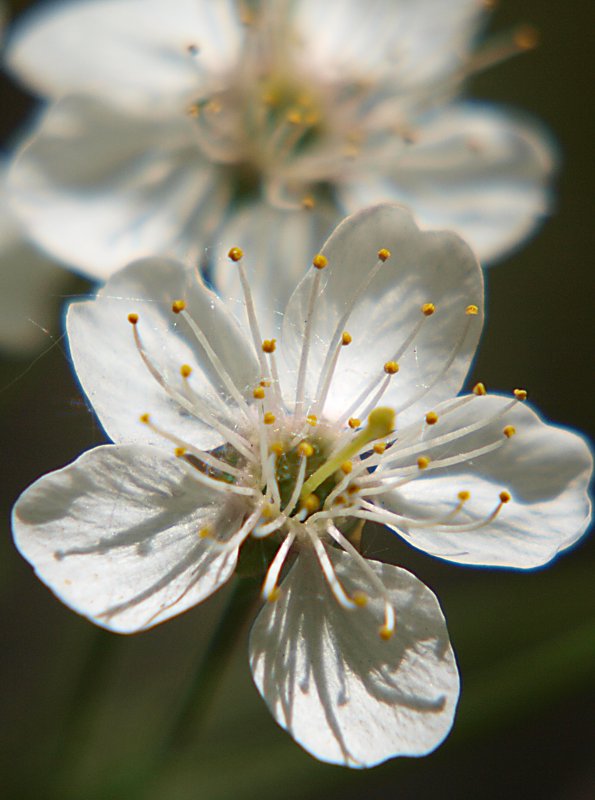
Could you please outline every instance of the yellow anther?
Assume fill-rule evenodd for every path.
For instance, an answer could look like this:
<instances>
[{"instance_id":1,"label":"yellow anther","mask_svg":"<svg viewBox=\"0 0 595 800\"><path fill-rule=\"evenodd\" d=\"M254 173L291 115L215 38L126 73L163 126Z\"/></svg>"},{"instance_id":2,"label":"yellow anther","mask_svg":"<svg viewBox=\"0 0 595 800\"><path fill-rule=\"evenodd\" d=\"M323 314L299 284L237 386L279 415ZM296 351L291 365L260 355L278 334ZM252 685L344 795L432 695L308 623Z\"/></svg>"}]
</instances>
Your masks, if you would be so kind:
<instances>
[{"instance_id":1,"label":"yellow anther","mask_svg":"<svg viewBox=\"0 0 595 800\"><path fill-rule=\"evenodd\" d=\"M243 257L243 252L241 248L237 247L232 247L228 252L228 256L232 261L236 262L240 261Z\"/></svg>"},{"instance_id":2,"label":"yellow anther","mask_svg":"<svg viewBox=\"0 0 595 800\"><path fill-rule=\"evenodd\" d=\"M140 415L139 419L141 423L146 424L150 423L150 415L147 413L143 413L145 414Z\"/></svg>"},{"instance_id":3,"label":"yellow anther","mask_svg":"<svg viewBox=\"0 0 595 800\"><path fill-rule=\"evenodd\" d=\"M378 443L374 444L373 449L376 454L382 455L385 451L387 447L387 443L381 442L383 443Z\"/></svg>"},{"instance_id":4,"label":"yellow anther","mask_svg":"<svg viewBox=\"0 0 595 800\"><path fill-rule=\"evenodd\" d=\"M420 456L417 460L417 465L420 470L424 470L425 469L429 466L430 462L430 461L429 457L425 456Z\"/></svg>"},{"instance_id":5,"label":"yellow anther","mask_svg":"<svg viewBox=\"0 0 595 800\"><path fill-rule=\"evenodd\" d=\"M198 118L200 115L200 108L198 104L194 103L187 107L186 114L192 118Z\"/></svg>"},{"instance_id":6,"label":"yellow anther","mask_svg":"<svg viewBox=\"0 0 595 800\"><path fill-rule=\"evenodd\" d=\"M503 428L503 433L505 437L509 438L513 437L516 433L516 429L513 425L508 425Z\"/></svg>"},{"instance_id":7,"label":"yellow anther","mask_svg":"<svg viewBox=\"0 0 595 800\"><path fill-rule=\"evenodd\" d=\"M511 495L508 491L504 490L499 494L499 496L500 502L504 504L508 503L512 499Z\"/></svg>"},{"instance_id":8,"label":"yellow anther","mask_svg":"<svg viewBox=\"0 0 595 800\"><path fill-rule=\"evenodd\" d=\"M391 375L396 374L399 370L399 364L395 361L389 361L384 364L384 370L386 374Z\"/></svg>"},{"instance_id":9,"label":"yellow anther","mask_svg":"<svg viewBox=\"0 0 595 800\"><path fill-rule=\"evenodd\" d=\"M534 49L539 43L540 38L538 29L530 25L523 25L518 27L514 33L514 41L517 47L518 47L522 50L527 50Z\"/></svg>"},{"instance_id":10,"label":"yellow anther","mask_svg":"<svg viewBox=\"0 0 595 800\"><path fill-rule=\"evenodd\" d=\"M359 485L355 483L352 483L346 490L348 495L351 496L355 494L359 491Z\"/></svg>"},{"instance_id":11,"label":"yellow anther","mask_svg":"<svg viewBox=\"0 0 595 800\"><path fill-rule=\"evenodd\" d=\"M386 641L390 640L394 634L394 630L390 628L385 625L380 627L379 632L380 638Z\"/></svg>"},{"instance_id":12,"label":"yellow anther","mask_svg":"<svg viewBox=\"0 0 595 800\"><path fill-rule=\"evenodd\" d=\"M127 318L129 322L133 325L135 325L138 323L139 317L137 313L130 313Z\"/></svg>"},{"instance_id":13,"label":"yellow anther","mask_svg":"<svg viewBox=\"0 0 595 800\"><path fill-rule=\"evenodd\" d=\"M342 495L338 495L335 499L334 504L337 505L341 505L345 504L346 500L344 496Z\"/></svg>"},{"instance_id":14,"label":"yellow anther","mask_svg":"<svg viewBox=\"0 0 595 800\"><path fill-rule=\"evenodd\" d=\"M262 349L265 353L269 354L273 353L276 349L276 339L268 339L263 341L262 345Z\"/></svg>"},{"instance_id":15,"label":"yellow anther","mask_svg":"<svg viewBox=\"0 0 595 800\"><path fill-rule=\"evenodd\" d=\"M421 310L422 314L426 316L430 316L435 313L435 305L432 303L426 303L421 306Z\"/></svg>"},{"instance_id":16,"label":"yellow anther","mask_svg":"<svg viewBox=\"0 0 595 800\"><path fill-rule=\"evenodd\" d=\"M349 474L351 473L353 469L353 465L351 461L346 461L341 464L340 469L345 475Z\"/></svg>"},{"instance_id":17,"label":"yellow anther","mask_svg":"<svg viewBox=\"0 0 595 800\"><path fill-rule=\"evenodd\" d=\"M253 391L253 397L256 399L264 399L265 397L265 391L263 387L261 386L257 386Z\"/></svg>"},{"instance_id":18,"label":"yellow anther","mask_svg":"<svg viewBox=\"0 0 595 800\"><path fill-rule=\"evenodd\" d=\"M472 391L475 395L480 396L484 396L488 393L487 392L485 385L481 382L479 382L473 387Z\"/></svg>"},{"instance_id":19,"label":"yellow anther","mask_svg":"<svg viewBox=\"0 0 595 800\"><path fill-rule=\"evenodd\" d=\"M368 602L368 596L362 591L358 590L353 593L352 598L353 602L359 607L365 607Z\"/></svg>"},{"instance_id":20,"label":"yellow anther","mask_svg":"<svg viewBox=\"0 0 595 800\"><path fill-rule=\"evenodd\" d=\"M185 364L183 365L182 365L180 369L180 373L184 378L188 378L192 373L192 369L189 365Z\"/></svg>"},{"instance_id":21,"label":"yellow anther","mask_svg":"<svg viewBox=\"0 0 595 800\"><path fill-rule=\"evenodd\" d=\"M304 508L310 513L314 513L319 509L320 505L320 501L317 495L313 493L311 493L302 500L302 508Z\"/></svg>"},{"instance_id":22,"label":"yellow anther","mask_svg":"<svg viewBox=\"0 0 595 800\"><path fill-rule=\"evenodd\" d=\"M279 457L283 455L285 451L284 450L283 444L279 442L274 442L276 443L272 443L270 447L270 451Z\"/></svg>"},{"instance_id":23,"label":"yellow anther","mask_svg":"<svg viewBox=\"0 0 595 800\"><path fill-rule=\"evenodd\" d=\"M266 598L268 602L273 602L277 601L280 595L280 589L276 586L274 586L268 594L267 598Z\"/></svg>"},{"instance_id":24,"label":"yellow anther","mask_svg":"<svg viewBox=\"0 0 595 800\"><path fill-rule=\"evenodd\" d=\"M345 346L349 345L352 341L352 336L346 331L342 332L341 343L344 347Z\"/></svg>"},{"instance_id":25,"label":"yellow anther","mask_svg":"<svg viewBox=\"0 0 595 800\"><path fill-rule=\"evenodd\" d=\"M433 425L437 423L439 418L437 414L435 412L431 411L426 414L425 419L427 424L429 425Z\"/></svg>"},{"instance_id":26,"label":"yellow anther","mask_svg":"<svg viewBox=\"0 0 595 800\"><path fill-rule=\"evenodd\" d=\"M186 307L186 305L185 301L181 299L178 299L173 301L172 306L172 311L177 314L181 313Z\"/></svg>"},{"instance_id":27,"label":"yellow anther","mask_svg":"<svg viewBox=\"0 0 595 800\"><path fill-rule=\"evenodd\" d=\"M310 210L314 208L316 204L315 198L310 195L306 195L302 200L302 207L305 209Z\"/></svg>"},{"instance_id":28,"label":"yellow anther","mask_svg":"<svg viewBox=\"0 0 595 800\"><path fill-rule=\"evenodd\" d=\"M179 458L184 456L186 453L186 449L183 447L175 447L174 452L175 456Z\"/></svg>"},{"instance_id":29,"label":"yellow anther","mask_svg":"<svg viewBox=\"0 0 595 800\"><path fill-rule=\"evenodd\" d=\"M289 110L286 115L286 120L290 123L294 125L298 125L302 124L303 120L303 115L301 110L293 108Z\"/></svg>"},{"instance_id":30,"label":"yellow anther","mask_svg":"<svg viewBox=\"0 0 595 800\"><path fill-rule=\"evenodd\" d=\"M328 259L324 255L319 253L320 254L315 255L312 261L312 263L315 268L320 270L325 268L328 264Z\"/></svg>"},{"instance_id":31,"label":"yellow anther","mask_svg":"<svg viewBox=\"0 0 595 800\"><path fill-rule=\"evenodd\" d=\"M528 394L526 390L522 389L514 389L513 393L516 399L520 401L525 401L527 398Z\"/></svg>"},{"instance_id":32,"label":"yellow anther","mask_svg":"<svg viewBox=\"0 0 595 800\"><path fill-rule=\"evenodd\" d=\"M361 420L357 418L353 417L352 417L348 419L348 424L350 428L355 429L361 426Z\"/></svg>"},{"instance_id":33,"label":"yellow anther","mask_svg":"<svg viewBox=\"0 0 595 800\"><path fill-rule=\"evenodd\" d=\"M465 490L458 492L458 499L463 503L469 500L471 495L469 491Z\"/></svg>"},{"instance_id":34,"label":"yellow anther","mask_svg":"<svg viewBox=\"0 0 595 800\"><path fill-rule=\"evenodd\" d=\"M318 419L316 415L312 414L308 415L307 414L306 420L309 425L313 427L317 425Z\"/></svg>"},{"instance_id":35,"label":"yellow anther","mask_svg":"<svg viewBox=\"0 0 595 800\"><path fill-rule=\"evenodd\" d=\"M276 419L275 415L271 412L266 412L263 417L264 424L269 425L273 424L274 423Z\"/></svg>"},{"instance_id":36,"label":"yellow anther","mask_svg":"<svg viewBox=\"0 0 595 800\"><path fill-rule=\"evenodd\" d=\"M297 449L298 454L307 458L311 457L314 453L314 447L309 443L303 440L300 444Z\"/></svg>"},{"instance_id":37,"label":"yellow anther","mask_svg":"<svg viewBox=\"0 0 595 800\"><path fill-rule=\"evenodd\" d=\"M261 380L259 383L260 386L264 388L269 388L271 384L271 382L267 380Z\"/></svg>"},{"instance_id":38,"label":"yellow anther","mask_svg":"<svg viewBox=\"0 0 595 800\"><path fill-rule=\"evenodd\" d=\"M212 534L211 535L211 530L207 527L203 528L198 531L198 537L202 539L210 538Z\"/></svg>"},{"instance_id":39,"label":"yellow anther","mask_svg":"<svg viewBox=\"0 0 595 800\"><path fill-rule=\"evenodd\" d=\"M377 255L380 261L386 262L391 256L391 252L388 249L384 248L382 248L378 251Z\"/></svg>"},{"instance_id":40,"label":"yellow anther","mask_svg":"<svg viewBox=\"0 0 595 800\"><path fill-rule=\"evenodd\" d=\"M479 311L478 306L473 304L471 304L467 306L465 311L466 315L473 316L478 315Z\"/></svg>"}]
</instances>

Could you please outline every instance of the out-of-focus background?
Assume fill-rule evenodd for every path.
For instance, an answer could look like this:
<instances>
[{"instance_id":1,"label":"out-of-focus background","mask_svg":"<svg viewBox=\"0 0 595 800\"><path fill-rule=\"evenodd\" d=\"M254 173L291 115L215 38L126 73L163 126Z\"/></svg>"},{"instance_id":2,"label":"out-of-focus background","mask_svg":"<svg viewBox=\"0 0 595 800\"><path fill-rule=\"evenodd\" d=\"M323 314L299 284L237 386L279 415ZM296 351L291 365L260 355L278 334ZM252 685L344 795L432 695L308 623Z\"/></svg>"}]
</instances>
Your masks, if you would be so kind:
<instances>
[{"instance_id":1,"label":"out-of-focus background","mask_svg":"<svg viewBox=\"0 0 595 800\"><path fill-rule=\"evenodd\" d=\"M365 534L365 551L412 570L439 595L462 673L462 694L455 729L440 750L423 759L397 759L371 771L356 772L317 763L276 726L252 684L242 640L193 745L171 759L151 782L147 797L174 800L371 799L425 800L438 792L449 798L584 800L595 797L594 721L595 717L595 540L587 538L547 568L527 573L457 567L419 554L377 528ZM167 624L138 636L120 637L100 631L59 603L13 549L9 526L9 509L21 490L41 474L65 464L103 437L71 374L58 322L41 357L3 360L0 373L0 401L2 448L2 535L0 539L0 606L2 614L0 773L3 798L115 800L129 796L121 789L152 751L179 700L225 602L224 593ZM542 32L539 48L476 77L469 88L470 95L515 106L540 118L557 135L562 157L555 213L534 239L487 274L488 321L470 384L482 379L490 389L507 391L523 385L548 419L593 434L593 220L592 216L593 136L590 99L593 10L591 0L503 2L494 9L493 32L528 20ZM6 79L2 86L2 131L5 142L32 107L27 97ZM72 277L64 289L65 296L87 291L88 285ZM13 12L27 3L13 2Z\"/></svg>"}]
</instances>

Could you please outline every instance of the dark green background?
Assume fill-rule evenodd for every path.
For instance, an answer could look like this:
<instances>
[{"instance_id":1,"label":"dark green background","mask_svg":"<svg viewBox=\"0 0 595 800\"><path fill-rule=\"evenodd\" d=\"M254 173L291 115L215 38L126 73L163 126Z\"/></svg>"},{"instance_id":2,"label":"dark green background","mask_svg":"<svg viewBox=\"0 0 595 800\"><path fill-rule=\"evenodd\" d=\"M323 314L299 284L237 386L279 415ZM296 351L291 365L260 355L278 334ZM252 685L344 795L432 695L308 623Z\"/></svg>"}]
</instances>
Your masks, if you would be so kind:
<instances>
[{"instance_id":1,"label":"dark green background","mask_svg":"<svg viewBox=\"0 0 595 800\"><path fill-rule=\"evenodd\" d=\"M408 798L536 798L582 800L595 796L594 726L595 620L594 583L595 541L587 539L546 569L527 573L456 567L421 555L376 528L366 536L367 551L411 569L438 594L447 617L464 682L458 719L448 741L429 758L394 761L362 774L317 763L305 754L274 724L251 682L244 641L240 645L198 738L153 781L149 797L167 800L228 800ZM225 600L222 595L149 633L125 638L100 632L56 601L12 548L8 522L9 509L20 491L38 476L69 461L103 438L71 375L62 343L37 360L4 361L0 375L3 530L0 546L2 628L0 778L5 798L128 799L122 787L157 741L199 657ZM505 1L495 10L492 31L523 21L535 22L542 34L541 47L473 79L470 94L531 111L552 129L560 144L562 159L555 214L532 241L487 274L488 322L471 381L483 380L491 390L527 386L532 400L552 421L592 432L593 177L592 58L593 4L589 2ZM8 83L2 89L5 134L26 114L26 100ZM73 280L72 293L85 288Z\"/></svg>"}]
</instances>

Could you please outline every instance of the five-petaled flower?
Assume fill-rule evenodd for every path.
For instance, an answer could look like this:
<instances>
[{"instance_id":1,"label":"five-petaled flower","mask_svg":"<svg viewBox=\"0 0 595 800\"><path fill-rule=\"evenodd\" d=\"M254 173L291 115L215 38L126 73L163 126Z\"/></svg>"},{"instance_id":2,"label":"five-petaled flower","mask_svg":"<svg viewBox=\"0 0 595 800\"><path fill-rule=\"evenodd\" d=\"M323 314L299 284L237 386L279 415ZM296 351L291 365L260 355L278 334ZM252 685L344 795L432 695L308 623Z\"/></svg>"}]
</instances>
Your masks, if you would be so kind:
<instances>
[{"instance_id":1,"label":"five-petaled flower","mask_svg":"<svg viewBox=\"0 0 595 800\"><path fill-rule=\"evenodd\" d=\"M261 541L271 546L261 590L265 602L251 630L250 657L255 682L277 721L306 749L322 760L361 768L397 755L424 754L438 745L450 729L458 694L458 674L441 611L431 591L404 569L363 558L356 545L358 527L365 520L379 521L417 548L457 563L529 568L545 563L580 537L590 516L586 488L593 460L582 438L544 423L526 406L526 391L517 388L511 397L491 396L480 383L470 393L457 397L477 345L482 321L483 288L480 268L467 245L453 233L420 232L407 211L397 206L379 206L346 219L333 233L296 289L277 328L264 329L250 293L250 254L231 248L227 268L238 272L245 295L237 316L180 263L164 259L140 260L113 276L92 301L72 303L68 313L68 338L77 375L113 444L99 447L27 488L13 511L16 544L44 581L70 606L106 628L126 633L150 627L200 602L230 578L240 559Z\"/></svg>"},{"instance_id":2,"label":"five-petaled flower","mask_svg":"<svg viewBox=\"0 0 595 800\"><path fill-rule=\"evenodd\" d=\"M178 0L173 11L170 0L82 0L39 8L15 25L7 47L7 65L31 88L54 102L42 115L11 174L13 200L32 237L56 257L101 280L132 259L155 254L202 260L205 247L238 244L263 262L272 243L294 242L293 257L284 261L290 287L316 245L342 215L381 201L401 201L414 208L421 222L433 228L451 228L466 237L482 260L495 258L525 239L548 210L548 181L554 160L549 142L537 126L496 108L458 100L468 75L534 43L531 33L523 29L474 51L475 41L483 26L486 4L480 0L267 0L249 4L236 0Z\"/></svg>"}]
</instances>

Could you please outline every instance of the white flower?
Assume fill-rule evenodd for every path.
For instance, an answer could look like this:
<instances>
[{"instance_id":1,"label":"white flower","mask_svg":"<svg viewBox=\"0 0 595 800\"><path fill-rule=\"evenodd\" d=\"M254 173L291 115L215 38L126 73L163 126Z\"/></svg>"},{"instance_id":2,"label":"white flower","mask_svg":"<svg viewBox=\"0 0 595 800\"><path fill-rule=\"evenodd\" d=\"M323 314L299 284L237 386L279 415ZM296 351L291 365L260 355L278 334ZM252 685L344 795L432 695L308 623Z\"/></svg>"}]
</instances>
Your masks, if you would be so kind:
<instances>
[{"instance_id":1,"label":"white flower","mask_svg":"<svg viewBox=\"0 0 595 800\"><path fill-rule=\"evenodd\" d=\"M431 591L400 568L364 559L352 542L362 520L380 520L414 546L455 562L528 568L545 563L580 537L590 516L586 490L593 459L578 435L545 425L525 403L521 389L511 398L486 395L482 385L457 398L480 335L483 291L481 271L469 248L454 233L420 233L407 210L383 205L348 218L334 232L295 291L278 328L263 330L251 303L249 255L232 248L227 269L239 271L246 299L238 318L189 271L167 258L138 261L111 278L92 301L71 304L68 314L69 345L79 379L113 444L96 448L63 469L39 479L16 503L13 521L16 544L41 577L63 601L98 624L123 633L150 627L198 603L231 577L238 560L263 541L272 546L261 590L266 603L253 625L249 654L255 682L276 719L302 746L322 760L361 768L394 756L424 754L438 745L450 729L458 692L457 671L441 611Z\"/></svg>"},{"instance_id":2,"label":"white flower","mask_svg":"<svg viewBox=\"0 0 595 800\"><path fill-rule=\"evenodd\" d=\"M482 0L260 0L249 15L246 3L218 0L141 0L86 0L50 5L27 16L15 26L8 46L7 63L16 75L41 95L57 100L43 116L11 174L15 205L36 239L53 254L96 278L104 278L132 258L158 253L202 260L205 247L232 239L243 214L265 216L269 243L279 228L302 245L287 268L293 276L338 216L379 201L396 200L414 207L423 224L456 230L469 240L482 260L495 258L524 239L548 210L547 184L554 156L546 137L531 124L494 108L458 101L465 77L511 51L530 45L529 36L471 53L484 18Z\"/></svg>"}]
</instances>

